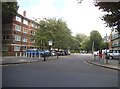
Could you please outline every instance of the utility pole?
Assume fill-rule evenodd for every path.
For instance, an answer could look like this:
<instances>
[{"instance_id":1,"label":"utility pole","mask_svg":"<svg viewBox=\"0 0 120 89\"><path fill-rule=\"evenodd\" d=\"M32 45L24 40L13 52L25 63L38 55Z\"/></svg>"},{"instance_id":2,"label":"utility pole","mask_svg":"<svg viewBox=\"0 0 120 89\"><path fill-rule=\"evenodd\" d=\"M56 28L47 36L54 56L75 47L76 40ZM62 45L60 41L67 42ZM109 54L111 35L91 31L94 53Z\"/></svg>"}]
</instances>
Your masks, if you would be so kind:
<instances>
[{"instance_id":1,"label":"utility pole","mask_svg":"<svg viewBox=\"0 0 120 89\"><path fill-rule=\"evenodd\" d=\"M93 40L92 49L93 60L95 60L94 49L94 42Z\"/></svg>"}]
</instances>

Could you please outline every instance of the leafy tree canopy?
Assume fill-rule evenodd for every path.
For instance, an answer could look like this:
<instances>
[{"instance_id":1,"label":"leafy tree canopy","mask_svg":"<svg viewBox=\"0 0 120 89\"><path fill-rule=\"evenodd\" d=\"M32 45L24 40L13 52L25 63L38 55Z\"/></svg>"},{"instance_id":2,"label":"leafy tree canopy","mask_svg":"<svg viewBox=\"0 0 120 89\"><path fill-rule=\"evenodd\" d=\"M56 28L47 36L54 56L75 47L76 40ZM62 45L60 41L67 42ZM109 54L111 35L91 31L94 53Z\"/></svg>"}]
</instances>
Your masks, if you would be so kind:
<instances>
[{"instance_id":1,"label":"leafy tree canopy","mask_svg":"<svg viewBox=\"0 0 120 89\"><path fill-rule=\"evenodd\" d=\"M19 7L17 2L2 2L2 23L5 24L11 22L14 16L16 16L17 12L17 11Z\"/></svg>"},{"instance_id":2,"label":"leafy tree canopy","mask_svg":"<svg viewBox=\"0 0 120 89\"><path fill-rule=\"evenodd\" d=\"M95 6L99 7L99 9L101 9L105 12L106 12L108 13L104 15L102 19L103 20L107 23L107 27L108 25L111 29L111 27L117 29L119 33L120 31L120 25L119 27L120 23L120 2L101 2L103 1L99 2L96 1L95 4Z\"/></svg>"},{"instance_id":3,"label":"leafy tree canopy","mask_svg":"<svg viewBox=\"0 0 120 89\"><path fill-rule=\"evenodd\" d=\"M67 26L66 22L61 19L52 18L48 19L45 18L39 22L40 28L39 28L35 37L36 41L38 45L41 45L40 41L41 42L42 39L42 44L44 45L44 49L46 46L46 49L48 45L48 41L51 40L53 41L53 43L52 47L54 48L63 49L68 49L66 48L70 47L71 39L72 35L71 37L71 32L69 28Z\"/></svg>"},{"instance_id":4,"label":"leafy tree canopy","mask_svg":"<svg viewBox=\"0 0 120 89\"><path fill-rule=\"evenodd\" d=\"M94 30L92 32L91 30L90 36L90 40L91 44L90 44L92 48L92 45L94 41L94 48L95 50L99 50L101 47L102 38L100 33L98 31Z\"/></svg>"}]
</instances>

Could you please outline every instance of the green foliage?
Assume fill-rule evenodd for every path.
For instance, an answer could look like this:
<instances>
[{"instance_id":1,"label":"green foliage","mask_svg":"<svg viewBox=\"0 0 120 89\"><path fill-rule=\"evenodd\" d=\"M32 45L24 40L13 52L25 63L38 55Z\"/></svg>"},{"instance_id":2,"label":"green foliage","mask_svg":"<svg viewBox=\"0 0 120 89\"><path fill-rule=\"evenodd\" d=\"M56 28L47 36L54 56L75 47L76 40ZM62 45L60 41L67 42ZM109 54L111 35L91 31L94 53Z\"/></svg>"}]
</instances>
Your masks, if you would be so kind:
<instances>
[{"instance_id":1,"label":"green foliage","mask_svg":"<svg viewBox=\"0 0 120 89\"><path fill-rule=\"evenodd\" d=\"M75 34L77 35L75 36L78 41L80 42L84 41L84 40L87 36L84 34L77 33L79 34Z\"/></svg>"},{"instance_id":2,"label":"green foliage","mask_svg":"<svg viewBox=\"0 0 120 89\"><path fill-rule=\"evenodd\" d=\"M2 22L3 24L10 23L12 20L14 16L16 16L18 8L19 8L17 4L17 2L2 2Z\"/></svg>"},{"instance_id":3,"label":"green foliage","mask_svg":"<svg viewBox=\"0 0 120 89\"><path fill-rule=\"evenodd\" d=\"M120 31L120 25L119 27L120 23L120 2L96 2L95 5L96 6L100 7L98 8L101 9L106 12L108 13L104 15L102 19L103 20L107 23L107 26L112 27L118 30L119 33Z\"/></svg>"},{"instance_id":4,"label":"green foliage","mask_svg":"<svg viewBox=\"0 0 120 89\"><path fill-rule=\"evenodd\" d=\"M83 40L81 47L81 50L84 50L88 52L89 51L91 51L91 47L90 38L89 36L87 37Z\"/></svg>"},{"instance_id":5,"label":"green foliage","mask_svg":"<svg viewBox=\"0 0 120 89\"><path fill-rule=\"evenodd\" d=\"M70 42L71 36L71 32L69 28L68 28L66 24L62 19L58 19L58 21L56 18L52 18L48 19L45 18L39 22L40 26L38 30L36 35L35 36L36 41L38 45L42 46L44 48L48 48L48 41L51 40L52 40L53 44L52 46L53 48L64 49L69 49L67 48L71 46L70 45L71 41Z\"/></svg>"},{"instance_id":6,"label":"green foliage","mask_svg":"<svg viewBox=\"0 0 120 89\"><path fill-rule=\"evenodd\" d=\"M109 43L107 43L103 41L102 41L100 45L101 49L106 49L108 44Z\"/></svg>"},{"instance_id":7,"label":"green foliage","mask_svg":"<svg viewBox=\"0 0 120 89\"><path fill-rule=\"evenodd\" d=\"M91 30L90 37L90 45L92 49L92 45L94 41L94 48L95 50L99 50L101 46L100 45L102 41L102 38L99 32L95 30L93 30L92 32Z\"/></svg>"},{"instance_id":8,"label":"green foliage","mask_svg":"<svg viewBox=\"0 0 120 89\"><path fill-rule=\"evenodd\" d=\"M71 45L70 46L72 50L80 50L80 41L76 39L77 38L73 36L71 40Z\"/></svg>"}]
</instances>

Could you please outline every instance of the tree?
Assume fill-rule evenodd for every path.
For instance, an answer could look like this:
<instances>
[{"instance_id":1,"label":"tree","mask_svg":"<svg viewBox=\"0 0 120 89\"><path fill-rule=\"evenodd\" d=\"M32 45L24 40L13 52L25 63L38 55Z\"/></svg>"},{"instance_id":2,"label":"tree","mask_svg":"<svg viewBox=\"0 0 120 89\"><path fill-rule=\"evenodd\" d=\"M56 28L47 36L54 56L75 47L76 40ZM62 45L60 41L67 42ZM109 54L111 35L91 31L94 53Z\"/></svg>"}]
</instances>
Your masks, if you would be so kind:
<instances>
[{"instance_id":1,"label":"tree","mask_svg":"<svg viewBox=\"0 0 120 89\"><path fill-rule=\"evenodd\" d=\"M73 36L72 37L70 46L71 50L79 52L80 50L80 45L81 47L80 42L80 41L75 38L77 37Z\"/></svg>"},{"instance_id":2,"label":"tree","mask_svg":"<svg viewBox=\"0 0 120 89\"><path fill-rule=\"evenodd\" d=\"M77 35L75 36L78 41L81 42L87 37L85 34L83 34L77 33L79 34L75 34Z\"/></svg>"},{"instance_id":3,"label":"tree","mask_svg":"<svg viewBox=\"0 0 120 89\"><path fill-rule=\"evenodd\" d=\"M91 51L91 47L90 38L88 35L87 37L85 37L81 44L81 49L87 51L87 52Z\"/></svg>"},{"instance_id":4,"label":"tree","mask_svg":"<svg viewBox=\"0 0 120 89\"><path fill-rule=\"evenodd\" d=\"M48 19L45 18L39 22L39 27L37 31L37 34L35 36L36 42L39 46L40 45L45 48L48 48L48 41L51 40L53 41L53 43L52 47L54 48L58 48L58 50L61 49L68 49L68 47L70 47L71 32L69 28L68 28L66 23L61 19L52 18Z\"/></svg>"},{"instance_id":5,"label":"tree","mask_svg":"<svg viewBox=\"0 0 120 89\"><path fill-rule=\"evenodd\" d=\"M97 2L96 0L95 6L99 7L99 9L101 9L105 12L107 12L107 14L106 14L102 17L102 21L103 20L107 23L107 27L108 25L111 29L111 27L117 29L120 34L120 25L119 27L120 23L120 2Z\"/></svg>"},{"instance_id":6,"label":"tree","mask_svg":"<svg viewBox=\"0 0 120 89\"><path fill-rule=\"evenodd\" d=\"M13 17L16 16L17 12L17 11L19 7L17 4L17 2L2 2L2 23L4 24L12 22Z\"/></svg>"},{"instance_id":7,"label":"tree","mask_svg":"<svg viewBox=\"0 0 120 89\"><path fill-rule=\"evenodd\" d=\"M107 47L108 43L107 43L103 41L102 41L100 45L101 49L109 49L107 48L108 46Z\"/></svg>"},{"instance_id":8,"label":"tree","mask_svg":"<svg viewBox=\"0 0 120 89\"><path fill-rule=\"evenodd\" d=\"M90 45L92 49L92 45L94 41L94 48L95 50L99 50L101 47L102 38L99 32L95 30L93 30L92 32L91 30L90 37Z\"/></svg>"}]
</instances>

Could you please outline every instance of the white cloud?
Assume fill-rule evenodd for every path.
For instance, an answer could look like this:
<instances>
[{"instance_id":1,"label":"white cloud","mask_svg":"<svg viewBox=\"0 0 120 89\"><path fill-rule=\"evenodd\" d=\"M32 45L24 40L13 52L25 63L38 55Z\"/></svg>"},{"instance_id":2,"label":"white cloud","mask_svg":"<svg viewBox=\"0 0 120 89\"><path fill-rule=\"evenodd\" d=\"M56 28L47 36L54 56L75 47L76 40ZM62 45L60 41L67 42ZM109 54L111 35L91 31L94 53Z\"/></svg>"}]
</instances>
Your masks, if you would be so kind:
<instances>
[{"instance_id":1,"label":"white cloud","mask_svg":"<svg viewBox=\"0 0 120 89\"><path fill-rule=\"evenodd\" d=\"M102 21L101 21L99 17L100 17L101 13L99 9L98 11L97 7L96 9L92 3L92 0L89 0L89 3L88 0L82 0L84 1L80 4L77 3L77 0L63 0L64 4L62 8L61 9L56 7L56 9L54 3L57 1L55 0L39 0L37 4L34 6L33 4L32 7L27 8L27 6L26 4L26 8L22 8L22 5L20 8L19 12L26 10L27 11L27 15L29 18L33 17L37 18L52 17L62 18L67 22L68 26L74 34L78 33L82 33L88 35L90 35L90 32L93 30L98 30L103 37L106 33L110 33L110 30L104 26Z\"/></svg>"}]
</instances>

